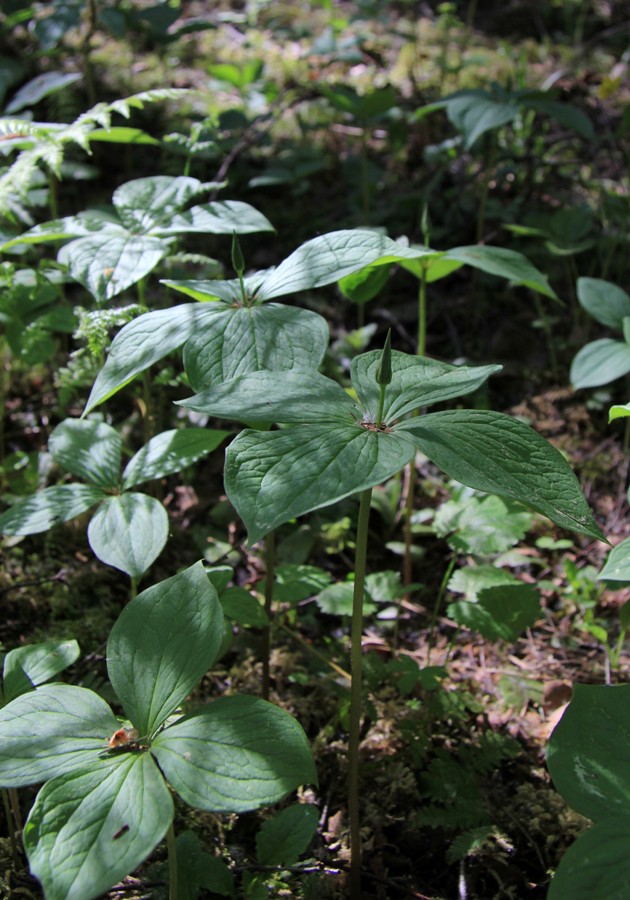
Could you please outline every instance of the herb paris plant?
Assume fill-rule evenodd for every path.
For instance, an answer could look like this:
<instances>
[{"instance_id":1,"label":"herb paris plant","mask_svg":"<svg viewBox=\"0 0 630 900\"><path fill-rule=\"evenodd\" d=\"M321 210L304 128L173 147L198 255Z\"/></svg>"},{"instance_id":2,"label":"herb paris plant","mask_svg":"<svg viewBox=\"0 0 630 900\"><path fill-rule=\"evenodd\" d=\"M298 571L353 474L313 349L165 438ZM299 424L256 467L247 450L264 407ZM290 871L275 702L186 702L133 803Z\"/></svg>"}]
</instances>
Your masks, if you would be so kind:
<instances>
[{"instance_id":1,"label":"herb paris plant","mask_svg":"<svg viewBox=\"0 0 630 900\"><path fill-rule=\"evenodd\" d=\"M144 591L128 604L112 629L107 646L108 674L128 721L122 724L102 698L88 689L60 684L46 685L19 697L0 710L0 785L11 788L44 782L24 828L24 843L33 874L40 880L48 900L91 900L137 867L172 827L174 809L167 783L190 805L215 812L239 812L275 802L301 784L317 781L312 759L303 730L289 714L258 698L243 696L226 697L181 716L176 712L218 656L223 638L224 622L221 606L200 562L183 572Z\"/></svg>"}]
</instances>

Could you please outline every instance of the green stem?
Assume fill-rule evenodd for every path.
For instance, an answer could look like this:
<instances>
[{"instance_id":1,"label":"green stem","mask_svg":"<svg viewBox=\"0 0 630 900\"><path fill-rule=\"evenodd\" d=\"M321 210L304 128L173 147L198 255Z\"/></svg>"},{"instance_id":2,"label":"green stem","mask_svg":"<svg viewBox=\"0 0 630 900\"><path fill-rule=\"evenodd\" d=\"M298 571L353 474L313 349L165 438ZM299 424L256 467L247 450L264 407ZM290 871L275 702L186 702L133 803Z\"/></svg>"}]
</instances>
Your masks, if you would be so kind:
<instances>
[{"instance_id":1,"label":"green stem","mask_svg":"<svg viewBox=\"0 0 630 900\"><path fill-rule=\"evenodd\" d=\"M486 166L478 212L476 230L476 240L478 244L482 242L485 230L485 217L490 188L490 184L496 159L498 147L495 139L491 137L490 147L485 160Z\"/></svg>"},{"instance_id":2,"label":"green stem","mask_svg":"<svg viewBox=\"0 0 630 900\"><path fill-rule=\"evenodd\" d=\"M14 866L14 870L18 868L18 853L16 841L13 815L9 797L8 789L2 787L2 797L4 806L5 816L7 823L11 850L11 854Z\"/></svg>"},{"instance_id":3,"label":"green stem","mask_svg":"<svg viewBox=\"0 0 630 900\"><path fill-rule=\"evenodd\" d=\"M369 225L370 217L370 191L368 165L368 154L367 149L368 145L367 138L367 125L362 129L361 152L361 175L362 201L363 225Z\"/></svg>"},{"instance_id":4,"label":"green stem","mask_svg":"<svg viewBox=\"0 0 630 900\"><path fill-rule=\"evenodd\" d=\"M427 666L430 665L430 661L435 635L435 627L440 608L441 607L447 584L450 579L452 573L455 566L456 560L454 556L450 561L446 571L442 579L433 610L429 627L429 634L427 644Z\"/></svg>"},{"instance_id":5,"label":"green stem","mask_svg":"<svg viewBox=\"0 0 630 900\"><path fill-rule=\"evenodd\" d=\"M551 325L544 306L538 293L534 292L534 301L536 308L537 315L541 322L545 336L546 344L550 362L552 376L554 380L558 380L558 364L552 332Z\"/></svg>"},{"instance_id":6,"label":"green stem","mask_svg":"<svg viewBox=\"0 0 630 900\"><path fill-rule=\"evenodd\" d=\"M265 539L266 582L265 586L264 609L271 623L273 595L275 575L275 532L271 531ZM262 696L264 700L269 700L270 684L271 627L270 623L262 629Z\"/></svg>"},{"instance_id":7,"label":"green stem","mask_svg":"<svg viewBox=\"0 0 630 900\"><path fill-rule=\"evenodd\" d=\"M421 270L418 298L418 323L417 346L417 355L422 356L426 354L427 313L427 266L423 264Z\"/></svg>"},{"instance_id":8,"label":"green stem","mask_svg":"<svg viewBox=\"0 0 630 900\"><path fill-rule=\"evenodd\" d=\"M379 429L382 423L384 406L386 387L387 386L384 384L379 385L379 402L376 420L375 424Z\"/></svg>"},{"instance_id":9,"label":"green stem","mask_svg":"<svg viewBox=\"0 0 630 900\"><path fill-rule=\"evenodd\" d=\"M177 857L174 825L171 821L167 834L168 867L169 871L169 900L178 900L178 886L177 863Z\"/></svg>"},{"instance_id":10,"label":"green stem","mask_svg":"<svg viewBox=\"0 0 630 900\"><path fill-rule=\"evenodd\" d=\"M351 858L350 863L350 892L351 900L361 900L361 844L359 802L359 751L362 701L362 643L364 591L366 568L368 528L372 488L361 492L357 530L351 635L351 693L349 718L348 765L348 804Z\"/></svg>"},{"instance_id":11,"label":"green stem","mask_svg":"<svg viewBox=\"0 0 630 900\"><path fill-rule=\"evenodd\" d=\"M130 600L133 600L137 596L138 590L138 582L136 578L130 576Z\"/></svg>"}]
</instances>

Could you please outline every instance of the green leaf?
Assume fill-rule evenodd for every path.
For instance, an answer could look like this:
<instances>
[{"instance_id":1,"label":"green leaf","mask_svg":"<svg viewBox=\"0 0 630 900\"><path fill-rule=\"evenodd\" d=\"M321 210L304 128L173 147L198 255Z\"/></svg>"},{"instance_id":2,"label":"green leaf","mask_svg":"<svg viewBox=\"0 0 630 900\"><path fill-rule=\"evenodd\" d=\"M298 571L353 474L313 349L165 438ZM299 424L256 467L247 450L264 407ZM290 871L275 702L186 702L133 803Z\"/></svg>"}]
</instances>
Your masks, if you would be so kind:
<instances>
[{"instance_id":1,"label":"green leaf","mask_svg":"<svg viewBox=\"0 0 630 900\"><path fill-rule=\"evenodd\" d=\"M381 483L401 469L415 454L414 441L404 434L383 433L367 430L359 425L330 423L299 425L289 429L265 433L245 430L231 443L226 452L225 485L229 498L246 526L251 545L280 524L300 515Z\"/></svg>"},{"instance_id":2,"label":"green leaf","mask_svg":"<svg viewBox=\"0 0 630 900\"><path fill-rule=\"evenodd\" d=\"M305 803L296 803L279 812L272 818L264 822L256 837L256 854L258 863L262 865L290 866L295 864L307 849L312 839L318 824L319 816L318 810L314 805Z\"/></svg>"},{"instance_id":3,"label":"green leaf","mask_svg":"<svg viewBox=\"0 0 630 900\"><path fill-rule=\"evenodd\" d=\"M138 128L126 126L117 126L106 129L96 129L90 132L87 137L90 143L94 141L101 142L121 143L131 145L147 145L160 146L160 141Z\"/></svg>"},{"instance_id":4,"label":"green leaf","mask_svg":"<svg viewBox=\"0 0 630 900\"><path fill-rule=\"evenodd\" d=\"M615 581L626 582L630 583L630 537L613 548L610 553L602 570L597 576L597 580Z\"/></svg>"},{"instance_id":5,"label":"green leaf","mask_svg":"<svg viewBox=\"0 0 630 900\"><path fill-rule=\"evenodd\" d=\"M122 222L126 228L137 233L147 233L169 220L204 191L204 184L197 179L185 176L148 176L126 182L115 190L112 200Z\"/></svg>"},{"instance_id":6,"label":"green leaf","mask_svg":"<svg viewBox=\"0 0 630 900\"><path fill-rule=\"evenodd\" d=\"M168 246L164 241L157 237L127 233L117 234L105 233L77 239L64 246L58 254L58 261L69 266L71 275L88 289L99 303L104 303L139 281L149 273L168 252Z\"/></svg>"},{"instance_id":7,"label":"green leaf","mask_svg":"<svg viewBox=\"0 0 630 900\"><path fill-rule=\"evenodd\" d=\"M474 489L512 498L547 516L559 526L605 540L591 513L575 475L561 453L531 428L504 414L481 410L454 410L429 414L400 424L397 428L412 434L418 448L452 478Z\"/></svg>"},{"instance_id":8,"label":"green leaf","mask_svg":"<svg viewBox=\"0 0 630 900\"><path fill-rule=\"evenodd\" d=\"M316 774L310 750L302 728L287 712L259 698L248 696L233 696L216 700L206 710L187 716L158 734L152 743L152 751L167 779L180 796L193 807L218 812L241 812L277 802L301 784L316 783Z\"/></svg>"},{"instance_id":9,"label":"green leaf","mask_svg":"<svg viewBox=\"0 0 630 900\"><path fill-rule=\"evenodd\" d=\"M257 298L261 302L279 296L319 287L338 281L350 274L378 262L381 266L401 259L418 259L424 256L433 256L435 252L421 247L411 248L398 243L380 233L363 229L334 231L315 238L303 244L266 277L258 291Z\"/></svg>"},{"instance_id":10,"label":"green leaf","mask_svg":"<svg viewBox=\"0 0 630 900\"><path fill-rule=\"evenodd\" d=\"M547 277L531 264L525 256L515 251L499 247L479 245L454 248L445 252L444 259L457 261L482 271L508 280L517 285L522 285L560 302L556 294L550 286Z\"/></svg>"},{"instance_id":11,"label":"green leaf","mask_svg":"<svg viewBox=\"0 0 630 900\"><path fill-rule=\"evenodd\" d=\"M608 820L600 822L580 835L564 855L553 877L546 900L592 900L599 897L609 900L626 900L630 881L630 858L628 854L628 844L630 840L630 818L627 814L616 814Z\"/></svg>"},{"instance_id":12,"label":"green leaf","mask_svg":"<svg viewBox=\"0 0 630 900\"><path fill-rule=\"evenodd\" d=\"M339 384L315 371L305 372L291 370L280 374L274 371L261 371L249 373L217 385L186 400L178 401L179 405L218 417L252 423L281 422L320 422L325 421L350 424L361 416L356 406Z\"/></svg>"},{"instance_id":13,"label":"green leaf","mask_svg":"<svg viewBox=\"0 0 630 900\"><path fill-rule=\"evenodd\" d=\"M124 572L134 579L140 579L164 548L168 537L169 523L167 513L159 501L145 494L132 492L109 498L99 507L88 526L88 540L95 555L103 562Z\"/></svg>"},{"instance_id":14,"label":"green leaf","mask_svg":"<svg viewBox=\"0 0 630 900\"><path fill-rule=\"evenodd\" d=\"M533 515L518 504L509 503L494 495L479 497L464 494L461 498L453 500L441 505L434 518L434 529L439 536L449 535L448 542L451 547L470 554L487 556L506 551L524 537L527 531L532 525Z\"/></svg>"},{"instance_id":15,"label":"green leaf","mask_svg":"<svg viewBox=\"0 0 630 900\"><path fill-rule=\"evenodd\" d=\"M217 201L212 203L197 206L182 212L152 229L152 233L163 237L186 233L217 234L244 234L258 232L271 232L275 230L267 218L252 206L242 201Z\"/></svg>"},{"instance_id":16,"label":"green leaf","mask_svg":"<svg viewBox=\"0 0 630 900\"><path fill-rule=\"evenodd\" d=\"M193 389L200 391L248 372L263 370L318 370L329 342L328 323L319 315L310 311L272 303L245 308L225 308L205 327L200 327L188 340L184 349L184 367Z\"/></svg>"},{"instance_id":17,"label":"green leaf","mask_svg":"<svg viewBox=\"0 0 630 900\"><path fill-rule=\"evenodd\" d=\"M630 347L627 343L607 338L588 343L577 353L572 362L570 372L571 383L575 389L596 387L608 384L630 372Z\"/></svg>"},{"instance_id":18,"label":"green leaf","mask_svg":"<svg viewBox=\"0 0 630 900\"><path fill-rule=\"evenodd\" d=\"M91 762L107 749L109 739L119 727L119 722L107 704L98 695L84 688L60 684L46 684L16 698L0 710L0 785L7 787L17 787L42 782L59 775L76 770L79 766Z\"/></svg>"},{"instance_id":19,"label":"green leaf","mask_svg":"<svg viewBox=\"0 0 630 900\"><path fill-rule=\"evenodd\" d=\"M32 872L42 884L47 900L89 900L99 896L140 865L163 838L173 818L173 805L168 789L150 754L127 753L72 771L47 783L39 793L24 830L24 843Z\"/></svg>"},{"instance_id":20,"label":"green leaf","mask_svg":"<svg viewBox=\"0 0 630 900\"><path fill-rule=\"evenodd\" d=\"M594 130L591 121L581 110L570 104L539 95L543 92L537 92L535 96L525 95L527 106L545 114L560 124L571 129L587 140L592 140L594 136Z\"/></svg>"},{"instance_id":21,"label":"green leaf","mask_svg":"<svg viewBox=\"0 0 630 900\"><path fill-rule=\"evenodd\" d=\"M608 327L621 331L624 317L630 316L630 298L626 292L617 286L607 281L601 279L581 277L577 282L577 294L580 304L595 320Z\"/></svg>"},{"instance_id":22,"label":"green leaf","mask_svg":"<svg viewBox=\"0 0 630 900\"><path fill-rule=\"evenodd\" d=\"M577 684L571 701L550 739L547 763L556 788L573 809L596 822L627 816L630 798L630 685L587 685Z\"/></svg>"},{"instance_id":23,"label":"green leaf","mask_svg":"<svg viewBox=\"0 0 630 900\"><path fill-rule=\"evenodd\" d=\"M223 613L214 589L208 580L201 563L197 563L182 572L143 591L126 606L110 633L107 648L108 673L112 684L128 717L142 736L150 736L184 700L211 666L217 656L223 635Z\"/></svg>"},{"instance_id":24,"label":"green leaf","mask_svg":"<svg viewBox=\"0 0 630 900\"><path fill-rule=\"evenodd\" d=\"M482 589L479 593L477 603L461 601L449 605L447 614L460 624L478 632L489 640L501 639L513 642L524 630L532 625L540 615L540 600L538 590L532 585L519 583L510 585L505 584Z\"/></svg>"},{"instance_id":25,"label":"green leaf","mask_svg":"<svg viewBox=\"0 0 630 900\"><path fill-rule=\"evenodd\" d=\"M190 303L163 310L157 310L141 315L123 327L113 341L105 364L98 375L86 404L85 414L110 397L138 374L181 346L204 323L222 311L206 304Z\"/></svg>"},{"instance_id":26,"label":"green leaf","mask_svg":"<svg viewBox=\"0 0 630 900\"><path fill-rule=\"evenodd\" d=\"M123 491L150 480L164 477L188 467L216 449L229 433L225 431L197 428L171 429L155 436L130 460L123 473Z\"/></svg>"},{"instance_id":27,"label":"green leaf","mask_svg":"<svg viewBox=\"0 0 630 900\"><path fill-rule=\"evenodd\" d=\"M609 423L617 419L630 416L630 403L623 405L615 405L609 408Z\"/></svg>"},{"instance_id":28,"label":"green leaf","mask_svg":"<svg viewBox=\"0 0 630 900\"><path fill-rule=\"evenodd\" d=\"M3 685L4 701L8 702L33 687L47 681L78 659L80 651L76 640L51 640L41 643L20 647L9 651L4 658L3 671Z\"/></svg>"},{"instance_id":29,"label":"green leaf","mask_svg":"<svg viewBox=\"0 0 630 900\"><path fill-rule=\"evenodd\" d=\"M337 616L352 616L353 608L354 584L350 582L342 582L326 586L315 598L318 606L324 613ZM369 615L375 611L376 607L366 591L364 595L362 607L364 615Z\"/></svg>"},{"instance_id":30,"label":"green leaf","mask_svg":"<svg viewBox=\"0 0 630 900\"><path fill-rule=\"evenodd\" d=\"M4 109L5 114L12 114L29 106L33 106L45 97L60 90L81 79L82 75L78 73L45 72L30 80L17 91Z\"/></svg>"},{"instance_id":31,"label":"green leaf","mask_svg":"<svg viewBox=\"0 0 630 900\"><path fill-rule=\"evenodd\" d=\"M73 474L100 487L115 487L119 484L122 447L122 441L118 432L106 423L88 420L66 419L52 431L49 440L49 449L56 463Z\"/></svg>"},{"instance_id":32,"label":"green leaf","mask_svg":"<svg viewBox=\"0 0 630 900\"><path fill-rule=\"evenodd\" d=\"M489 131L495 130L517 118L521 107L514 97L508 94L500 97L494 97L487 92L479 89L462 91L457 95L447 98L444 102L449 120L463 134L466 148L470 149L482 135Z\"/></svg>"},{"instance_id":33,"label":"green leaf","mask_svg":"<svg viewBox=\"0 0 630 900\"><path fill-rule=\"evenodd\" d=\"M201 890L205 888L213 893L236 898L236 893L234 876L227 864L221 858L213 856L206 852L202 843L195 833L190 830L178 835L176 842L177 865L178 879L178 900L198 900Z\"/></svg>"},{"instance_id":34,"label":"green leaf","mask_svg":"<svg viewBox=\"0 0 630 900\"><path fill-rule=\"evenodd\" d=\"M249 592L242 588L232 587L222 592L219 599L225 615L239 624L246 626L263 627L269 624L269 619L261 603Z\"/></svg>"},{"instance_id":35,"label":"green leaf","mask_svg":"<svg viewBox=\"0 0 630 900\"><path fill-rule=\"evenodd\" d=\"M98 488L80 484L68 484L48 487L15 504L0 517L0 533L15 535L27 535L46 531L54 525L74 518L107 497L106 493Z\"/></svg>"},{"instance_id":36,"label":"green leaf","mask_svg":"<svg viewBox=\"0 0 630 900\"><path fill-rule=\"evenodd\" d=\"M501 370L502 366L459 367L399 352L392 350L392 361L393 379L386 389L383 413L383 420L389 425L409 411L464 395L477 389L493 374ZM352 383L364 408L375 418L379 402L379 386L376 380L376 373L381 356L381 350L361 354L353 359L351 366Z\"/></svg>"},{"instance_id":37,"label":"green leaf","mask_svg":"<svg viewBox=\"0 0 630 900\"><path fill-rule=\"evenodd\" d=\"M356 303L361 304L368 302L380 293L389 279L392 266L388 265L374 267L369 266L340 280L338 285L343 295Z\"/></svg>"}]
</instances>

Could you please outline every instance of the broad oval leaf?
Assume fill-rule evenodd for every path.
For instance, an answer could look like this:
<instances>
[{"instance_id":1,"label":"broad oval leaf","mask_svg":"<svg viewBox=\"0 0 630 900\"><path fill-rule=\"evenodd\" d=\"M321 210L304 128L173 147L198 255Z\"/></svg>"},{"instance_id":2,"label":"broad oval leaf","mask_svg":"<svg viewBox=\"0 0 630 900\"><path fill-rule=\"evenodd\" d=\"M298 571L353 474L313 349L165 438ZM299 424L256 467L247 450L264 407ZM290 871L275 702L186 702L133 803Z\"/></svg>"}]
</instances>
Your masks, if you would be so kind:
<instances>
[{"instance_id":1,"label":"broad oval leaf","mask_svg":"<svg viewBox=\"0 0 630 900\"><path fill-rule=\"evenodd\" d=\"M602 570L597 577L597 580L618 581L630 583L630 537L612 549Z\"/></svg>"},{"instance_id":2,"label":"broad oval leaf","mask_svg":"<svg viewBox=\"0 0 630 900\"><path fill-rule=\"evenodd\" d=\"M489 376L501 370L502 366L498 365L474 367L456 366L426 358L392 351L392 381L386 388L383 418L385 422L391 423L409 411L471 393L483 384ZM381 359L382 351L378 350L361 354L352 361L351 368L352 383L362 404L374 417L377 412L379 401L379 386L376 380L376 371Z\"/></svg>"},{"instance_id":3,"label":"broad oval leaf","mask_svg":"<svg viewBox=\"0 0 630 900\"><path fill-rule=\"evenodd\" d=\"M608 384L630 372L630 347L627 343L607 338L603 338L587 344L576 354L571 365L570 378L572 385L577 389L595 387Z\"/></svg>"},{"instance_id":4,"label":"broad oval leaf","mask_svg":"<svg viewBox=\"0 0 630 900\"><path fill-rule=\"evenodd\" d=\"M58 254L58 261L68 265L72 276L89 290L99 303L105 302L139 281L152 270L168 251L168 246L166 242L156 237L128 234L111 234L107 232L75 240L64 246Z\"/></svg>"},{"instance_id":5,"label":"broad oval leaf","mask_svg":"<svg viewBox=\"0 0 630 900\"><path fill-rule=\"evenodd\" d=\"M522 632L536 621L541 612L539 591L532 585L523 583L516 584L502 584L482 589L479 593L477 602L459 601L449 604L448 615L460 625L476 631L490 640L499 640L514 641Z\"/></svg>"},{"instance_id":6,"label":"broad oval leaf","mask_svg":"<svg viewBox=\"0 0 630 900\"><path fill-rule=\"evenodd\" d=\"M217 201L191 208L176 215L152 229L152 233L162 236L178 235L182 233L241 234L274 231L274 227L265 216L249 204L241 201Z\"/></svg>"},{"instance_id":7,"label":"broad oval leaf","mask_svg":"<svg viewBox=\"0 0 630 900\"><path fill-rule=\"evenodd\" d=\"M591 317L605 326L621 331L624 317L630 316L630 298L626 292L617 286L602 279L582 277L577 280L577 294L580 305L588 312Z\"/></svg>"},{"instance_id":8,"label":"broad oval leaf","mask_svg":"<svg viewBox=\"0 0 630 900\"><path fill-rule=\"evenodd\" d=\"M630 802L630 685L583 685L577 684L570 703L552 734L549 745L547 763L556 788L573 809L596 822L627 814Z\"/></svg>"},{"instance_id":9,"label":"broad oval leaf","mask_svg":"<svg viewBox=\"0 0 630 900\"><path fill-rule=\"evenodd\" d=\"M412 435L418 449L424 453L450 477L472 488L517 500L545 515L561 527L605 540L593 517L574 473L560 452L535 431L512 417L499 413L481 410L455 410L428 414L418 419L401 423L397 428Z\"/></svg>"},{"instance_id":10,"label":"broad oval leaf","mask_svg":"<svg viewBox=\"0 0 630 900\"><path fill-rule=\"evenodd\" d=\"M209 414L216 417L252 423L270 423L341 422L352 425L361 415L354 402L338 383L314 371L308 373L292 370L287 372L261 371L249 373L217 385L186 400L178 401L179 405Z\"/></svg>"},{"instance_id":11,"label":"broad oval leaf","mask_svg":"<svg viewBox=\"0 0 630 900\"><path fill-rule=\"evenodd\" d=\"M216 659L223 636L223 613L215 590L209 582L201 563L197 563L182 572L145 590L127 605L111 631L107 647L109 677L127 715L142 736L150 736L184 700Z\"/></svg>"},{"instance_id":12,"label":"broad oval leaf","mask_svg":"<svg viewBox=\"0 0 630 900\"><path fill-rule=\"evenodd\" d=\"M256 851L257 861L263 865L294 865L307 849L315 833L319 819L319 811L315 805L307 803L296 803L279 812L271 819L264 822L256 836Z\"/></svg>"},{"instance_id":13,"label":"broad oval leaf","mask_svg":"<svg viewBox=\"0 0 630 900\"><path fill-rule=\"evenodd\" d=\"M80 687L61 684L46 684L16 698L0 710L0 785L7 787L17 787L42 782L91 762L107 749L109 739L119 727L119 722L105 701L91 691Z\"/></svg>"},{"instance_id":14,"label":"broad oval leaf","mask_svg":"<svg viewBox=\"0 0 630 900\"><path fill-rule=\"evenodd\" d=\"M46 531L54 525L76 517L107 497L104 491L96 487L75 483L48 487L16 503L0 517L0 533L15 535L27 535Z\"/></svg>"},{"instance_id":15,"label":"broad oval leaf","mask_svg":"<svg viewBox=\"0 0 630 900\"><path fill-rule=\"evenodd\" d=\"M291 519L381 483L401 469L414 455L416 441L405 434L376 432L354 424L307 424L272 432L242 431L226 450L225 485L229 498L247 528L249 543L254 543L274 528Z\"/></svg>"},{"instance_id":16,"label":"broad oval leaf","mask_svg":"<svg viewBox=\"0 0 630 900\"><path fill-rule=\"evenodd\" d=\"M327 322L318 313L273 303L245 308L224 308L222 314L194 333L184 346L184 364L187 376L194 390L200 391L248 372L263 370L318 370L329 342L329 332Z\"/></svg>"},{"instance_id":17,"label":"broad oval leaf","mask_svg":"<svg viewBox=\"0 0 630 900\"><path fill-rule=\"evenodd\" d=\"M346 276L376 263L382 265L405 259L418 259L424 256L434 257L435 252L424 247L407 247L377 232L364 229L334 231L317 237L301 245L264 279L256 298L263 301L279 296L326 285L340 280Z\"/></svg>"},{"instance_id":18,"label":"broad oval leaf","mask_svg":"<svg viewBox=\"0 0 630 900\"><path fill-rule=\"evenodd\" d=\"M102 487L114 487L119 484L122 447L122 441L118 432L106 423L88 420L66 419L55 428L49 437L49 449L55 461L68 471L77 476Z\"/></svg>"},{"instance_id":19,"label":"broad oval leaf","mask_svg":"<svg viewBox=\"0 0 630 900\"><path fill-rule=\"evenodd\" d=\"M208 320L221 313L221 309L207 304L189 303L163 310L154 311L141 315L123 327L113 341L105 364L97 376L86 405L85 413L89 412L129 382L138 374L184 344L192 334Z\"/></svg>"},{"instance_id":20,"label":"broad oval leaf","mask_svg":"<svg viewBox=\"0 0 630 900\"><path fill-rule=\"evenodd\" d=\"M481 271L506 279L516 284L525 286L554 300L559 299L549 284L547 276L542 273L522 254L506 248L481 245L474 245L450 249L444 253L444 259L451 260L466 264Z\"/></svg>"},{"instance_id":21,"label":"broad oval leaf","mask_svg":"<svg viewBox=\"0 0 630 900\"><path fill-rule=\"evenodd\" d=\"M630 840L630 816L626 813L617 814L582 833L566 852L553 876L546 900L594 900L599 897L608 900L627 900L630 881L630 858L628 854L628 847Z\"/></svg>"},{"instance_id":22,"label":"broad oval leaf","mask_svg":"<svg viewBox=\"0 0 630 900\"><path fill-rule=\"evenodd\" d=\"M160 501L145 494L131 492L115 497L110 497L100 506L88 525L88 540L95 555L103 562L124 572L136 580L140 578L160 554L166 543L169 527L168 516Z\"/></svg>"},{"instance_id":23,"label":"broad oval leaf","mask_svg":"<svg viewBox=\"0 0 630 900\"><path fill-rule=\"evenodd\" d=\"M160 224L168 221L203 191L205 185L196 178L185 176L169 176L159 175L134 179L123 184L115 190L112 200L125 227L136 233L147 233Z\"/></svg>"},{"instance_id":24,"label":"broad oval leaf","mask_svg":"<svg viewBox=\"0 0 630 900\"><path fill-rule=\"evenodd\" d=\"M24 829L24 842L32 873L41 882L47 900L93 900L139 866L147 858L164 836L173 819L173 802L161 773L149 753L125 753L70 772L47 783L38 795Z\"/></svg>"},{"instance_id":25,"label":"broad oval leaf","mask_svg":"<svg viewBox=\"0 0 630 900\"><path fill-rule=\"evenodd\" d=\"M305 735L299 723L285 711L259 698L248 696L234 696L217 700L204 710L185 717L158 734L150 748L166 778L181 797L192 806L216 812L241 812L277 802L302 784L317 783L317 777L310 749Z\"/></svg>"},{"instance_id":26,"label":"broad oval leaf","mask_svg":"<svg viewBox=\"0 0 630 900\"><path fill-rule=\"evenodd\" d=\"M50 679L78 659L80 649L76 640L51 640L41 643L15 648L6 654L3 665L3 687L4 701L8 702L28 690Z\"/></svg>"},{"instance_id":27,"label":"broad oval leaf","mask_svg":"<svg viewBox=\"0 0 630 900\"><path fill-rule=\"evenodd\" d=\"M217 448L229 433L225 431L197 428L173 429L154 436L130 461L123 472L123 490L145 482L178 472L196 462Z\"/></svg>"}]
</instances>

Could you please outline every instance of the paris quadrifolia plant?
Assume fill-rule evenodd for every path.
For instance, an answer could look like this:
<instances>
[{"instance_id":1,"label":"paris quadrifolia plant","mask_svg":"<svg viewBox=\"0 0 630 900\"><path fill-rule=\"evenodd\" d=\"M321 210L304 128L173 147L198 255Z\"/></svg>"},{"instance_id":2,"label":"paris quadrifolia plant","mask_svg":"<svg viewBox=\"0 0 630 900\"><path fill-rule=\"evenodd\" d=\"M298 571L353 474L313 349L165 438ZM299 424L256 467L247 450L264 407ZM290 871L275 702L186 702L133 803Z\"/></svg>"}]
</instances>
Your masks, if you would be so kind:
<instances>
[{"instance_id":1,"label":"paris quadrifolia plant","mask_svg":"<svg viewBox=\"0 0 630 900\"><path fill-rule=\"evenodd\" d=\"M392 350L388 336L384 349L358 355L351 364L352 387L356 400L337 383L314 371L258 371L239 376L179 402L182 406L223 419L233 419L249 424L227 448L224 479L228 497L246 526L250 545L260 540L284 522L357 493L359 498L351 637L351 705L349 718L348 791L351 850L351 892L354 899L361 896L361 868L359 739L361 719L361 643L368 528L372 489L397 473L421 451L451 478L473 488L522 502L565 528L603 540L576 479L560 452L529 427L508 415L486 410L451 409L408 418L417 409L457 399L478 389L501 366L460 367ZM275 430L255 430L255 426L270 423L286 426Z\"/></svg>"},{"instance_id":2,"label":"paris quadrifolia plant","mask_svg":"<svg viewBox=\"0 0 630 900\"><path fill-rule=\"evenodd\" d=\"M169 897L178 898L173 791L194 808L223 813L237 813L277 802L300 785L317 782L310 749L301 727L288 713L259 698L238 695L192 704L186 700L216 660L223 644L225 625L223 610L201 562L182 572L143 591L126 606L111 631L107 645L107 673L124 716L121 720L96 692L76 686L50 682L18 695L0 710L0 784L7 789L43 783L25 824L23 838L32 873L41 883L47 900L92 900L142 863L166 835L169 860Z\"/></svg>"}]
</instances>

